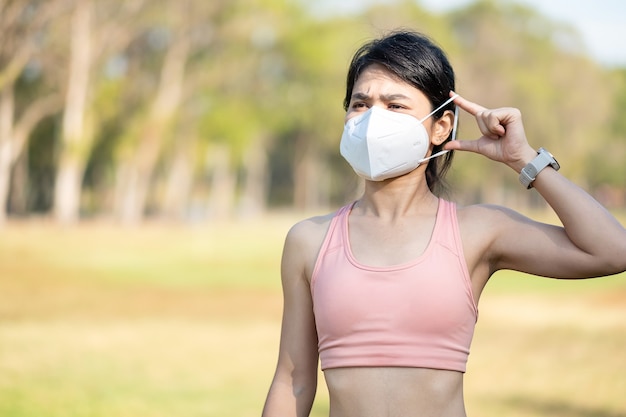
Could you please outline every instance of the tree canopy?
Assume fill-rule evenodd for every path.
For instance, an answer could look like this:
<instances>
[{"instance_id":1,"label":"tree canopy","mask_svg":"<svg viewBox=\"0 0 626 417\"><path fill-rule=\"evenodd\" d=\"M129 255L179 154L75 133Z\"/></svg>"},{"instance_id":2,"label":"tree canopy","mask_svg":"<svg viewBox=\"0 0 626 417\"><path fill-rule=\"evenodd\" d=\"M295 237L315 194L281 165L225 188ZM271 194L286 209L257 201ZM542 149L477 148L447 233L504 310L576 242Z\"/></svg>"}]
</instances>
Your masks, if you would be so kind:
<instances>
[{"instance_id":1,"label":"tree canopy","mask_svg":"<svg viewBox=\"0 0 626 417\"><path fill-rule=\"evenodd\" d=\"M527 7L516 3L481 0L446 13L431 13L414 1L370 2L360 10L342 14L297 0L127 0L4 0L0 2L0 180L0 224L8 217L45 213L66 224L94 216L110 217L133 224L149 216L193 220L258 214L279 206L322 211L355 197L360 183L337 152L344 114L345 75L352 53L365 41L397 28L408 28L429 34L448 54L457 74L457 89L463 95L486 106L515 106L522 110L529 139L532 145L548 147L557 155L565 173L610 206L626 203L626 125L622 116L626 108L626 69L605 68L587 56L576 29L550 20ZM532 194L519 196L516 176L487 161L463 154L457 156L452 173L453 194L464 202L487 201L498 203L533 204ZM461 117L460 139L478 135L470 119Z\"/></svg>"}]
</instances>

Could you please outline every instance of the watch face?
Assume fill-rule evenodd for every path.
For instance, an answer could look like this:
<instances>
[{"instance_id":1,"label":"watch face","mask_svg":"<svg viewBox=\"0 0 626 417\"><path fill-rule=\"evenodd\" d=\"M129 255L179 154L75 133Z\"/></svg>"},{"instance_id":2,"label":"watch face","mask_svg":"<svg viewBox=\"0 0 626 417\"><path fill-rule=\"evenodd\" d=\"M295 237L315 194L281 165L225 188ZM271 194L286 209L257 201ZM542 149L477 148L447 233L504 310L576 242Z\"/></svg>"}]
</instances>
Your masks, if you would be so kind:
<instances>
[{"instance_id":1,"label":"watch face","mask_svg":"<svg viewBox=\"0 0 626 417\"><path fill-rule=\"evenodd\" d=\"M547 150L545 148L541 147L540 149L539 147L538 153L544 153L551 157L552 158L554 158L552 154Z\"/></svg>"}]
</instances>

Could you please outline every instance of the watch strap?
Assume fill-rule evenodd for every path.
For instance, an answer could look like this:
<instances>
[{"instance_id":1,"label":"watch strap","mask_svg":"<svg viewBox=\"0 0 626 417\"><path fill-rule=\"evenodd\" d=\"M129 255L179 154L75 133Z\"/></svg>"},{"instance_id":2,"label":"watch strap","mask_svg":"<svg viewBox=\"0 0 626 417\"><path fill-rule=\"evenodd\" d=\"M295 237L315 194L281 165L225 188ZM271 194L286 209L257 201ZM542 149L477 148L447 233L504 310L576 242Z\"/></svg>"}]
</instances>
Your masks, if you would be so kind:
<instances>
[{"instance_id":1,"label":"watch strap","mask_svg":"<svg viewBox=\"0 0 626 417\"><path fill-rule=\"evenodd\" d=\"M548 151L543 148L540 148L536 157L527 164L521 171L519 177L520 182L528 189L532 188L532 185L538 174L549 165L557 171L560 167L556 160Z\"/></svg>"}]
</instances>

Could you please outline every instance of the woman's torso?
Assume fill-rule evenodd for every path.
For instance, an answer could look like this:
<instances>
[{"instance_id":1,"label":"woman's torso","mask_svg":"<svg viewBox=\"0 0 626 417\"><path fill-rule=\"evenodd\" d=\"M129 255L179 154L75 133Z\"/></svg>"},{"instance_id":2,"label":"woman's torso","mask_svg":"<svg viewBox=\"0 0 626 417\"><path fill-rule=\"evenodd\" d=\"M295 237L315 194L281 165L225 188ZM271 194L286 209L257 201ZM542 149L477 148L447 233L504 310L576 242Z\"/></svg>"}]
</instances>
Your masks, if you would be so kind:
<instances>
[{"instance_id":1,"label":"woman's torso","mask_svg":"<svg viewBox=\"0 0 626 417\"><path fill-rule=\"evenodd\" d=\"M327 369L324 374L330 397L330 417L465 417L463 394L463 374L459 372L419 368L395 367L356 367Z\"/></svg>"},{"instance_id":2,"label":"woman's torso","mask_svg":"<svg viewBox=\"0 0 626 417\"><path fill-rule=\"evenodd\" d=\"M463 373L458 371L412 367L380 366L372 367L357 366L326 369L324 373L331 400L330 417L347 417L356 416L363 417L420 416L427 415L431 416L464 417L465 413L463 402ZM470 274L478 269L478 251L471 248L467 263ZM402 244L426 250L431 237L426 238L418 238ZM476 300L484 284L471 282ZM423 222L423 230L434 230L434 220ZM368 251L359 250L355 244L352 248L357 259ZM329 219L319 227L328 229L330 223ZM464 223L467 216L459 216L459 222Z\"/></svg>"}]
</instances>

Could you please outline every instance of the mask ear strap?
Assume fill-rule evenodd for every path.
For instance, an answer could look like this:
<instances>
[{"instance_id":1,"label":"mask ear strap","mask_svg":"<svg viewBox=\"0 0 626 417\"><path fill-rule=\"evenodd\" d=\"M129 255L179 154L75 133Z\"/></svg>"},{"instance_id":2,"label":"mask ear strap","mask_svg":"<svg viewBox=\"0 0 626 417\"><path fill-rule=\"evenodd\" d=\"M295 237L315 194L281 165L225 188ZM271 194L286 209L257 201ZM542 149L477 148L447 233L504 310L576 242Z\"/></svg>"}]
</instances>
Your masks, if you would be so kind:
<instances>
[{"instance_id":1,"label":"mask ear strap","mask_svg":"<svg viewBox=\"0 0 626 417\"><path fill-rule=\"evenodd\" d=\"M452 136L451 140L453 141L456 140L458 124L459 108L457 105L454 112L454 118ZM450 150L443 150L420 160L420 164L426 161L445 154ZM460 95L456 94L445 102L437 109L423 119L422 121L426 119Z\"/></svg>"},{"instance_id":2,"label":"mask ear strap","mask_svg":"<svg viewBox=\"0 0 626 417\"><path fill-rule=\"evenodd\" d=\"M422 123L441 109L447 105L459 96L458 94L455 94L447 100L442 104L427 115L423 118L419 120L421 124Z\"/></svg>"},{"instance_id":3,"label":"mask ear strap","mask_svg":"<svg viewBox=\"0 0 626 417\"><path fill-rule=\"evenodd\" d=\"M457 106L455 107L454 116L454 122L453 126L452 137L451 139L452 141L456 140L458 126L459 112L459 107Z\"/></svg>"}]
</instances>

